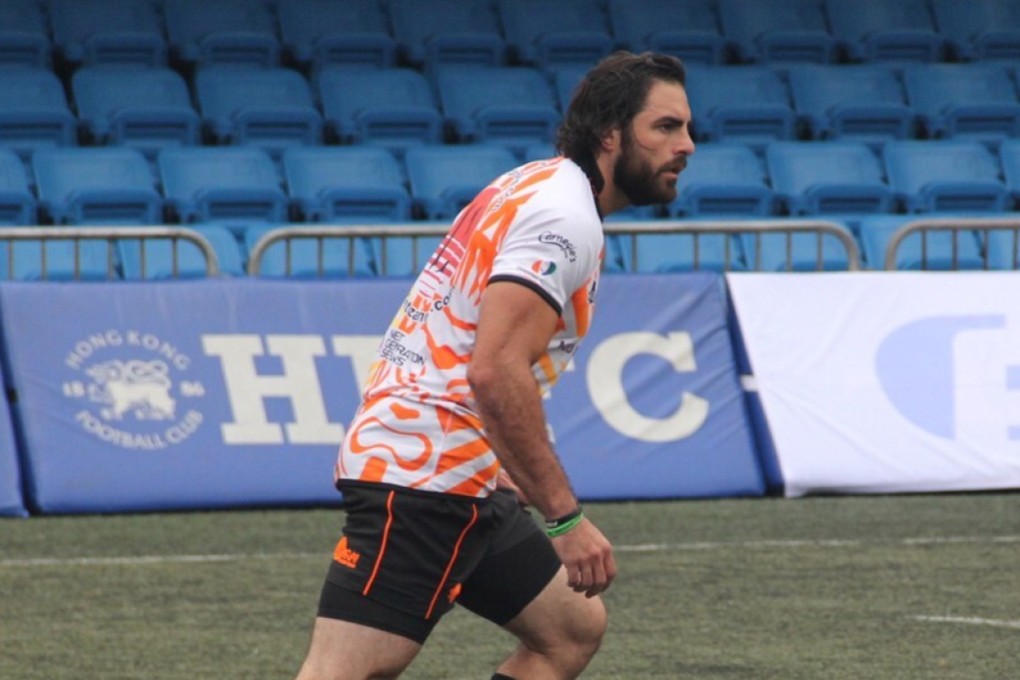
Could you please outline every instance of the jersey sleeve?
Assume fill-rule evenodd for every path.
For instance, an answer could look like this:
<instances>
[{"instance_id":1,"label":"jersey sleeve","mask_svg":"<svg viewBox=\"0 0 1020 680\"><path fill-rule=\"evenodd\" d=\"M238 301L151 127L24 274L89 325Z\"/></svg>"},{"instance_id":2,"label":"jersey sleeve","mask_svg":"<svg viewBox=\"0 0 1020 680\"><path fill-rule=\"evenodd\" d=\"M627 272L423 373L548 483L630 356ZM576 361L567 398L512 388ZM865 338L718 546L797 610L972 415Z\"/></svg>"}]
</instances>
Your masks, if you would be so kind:
<instances>
[{"instance_id":1,"label":"jersey sleeve","mask_svg":"<svg viewBox=\"0 0 1020 680\"><path fill-rule=\"evenodd\" d=\"M560 314L573 293L584 284L598 267L603 241L601 222L585 214L559 209L547 209L536 212L521 221L510 231L495 259L489 282L502 281L513 281L529 287L537 293Z\"/></svg>"}]
</instances>

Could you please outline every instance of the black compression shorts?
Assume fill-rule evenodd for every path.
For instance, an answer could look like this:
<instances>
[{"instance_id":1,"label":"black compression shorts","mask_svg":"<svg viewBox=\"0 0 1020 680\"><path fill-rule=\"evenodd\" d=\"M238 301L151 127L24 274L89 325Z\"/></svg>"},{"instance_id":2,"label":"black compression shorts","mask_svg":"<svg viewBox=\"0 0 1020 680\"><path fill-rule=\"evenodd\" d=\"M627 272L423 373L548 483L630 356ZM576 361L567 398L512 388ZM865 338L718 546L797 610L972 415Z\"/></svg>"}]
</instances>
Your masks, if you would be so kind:
<instances>
[{"instance_id":1,"label":"black compression shorts","mask_svg":"<svg viewBox=\"0 0 1020 680\"><path fill-rule=\"evenodd\" d=\"M499 625L507 623L540 593L562 566L548 538L511 493L497 492L486 500L424 492L377 484L345 483L342 488L347 519L320 597L319 615L368 625L423 643L439 619L457 603Z\"/></svg>"}]
</instances>

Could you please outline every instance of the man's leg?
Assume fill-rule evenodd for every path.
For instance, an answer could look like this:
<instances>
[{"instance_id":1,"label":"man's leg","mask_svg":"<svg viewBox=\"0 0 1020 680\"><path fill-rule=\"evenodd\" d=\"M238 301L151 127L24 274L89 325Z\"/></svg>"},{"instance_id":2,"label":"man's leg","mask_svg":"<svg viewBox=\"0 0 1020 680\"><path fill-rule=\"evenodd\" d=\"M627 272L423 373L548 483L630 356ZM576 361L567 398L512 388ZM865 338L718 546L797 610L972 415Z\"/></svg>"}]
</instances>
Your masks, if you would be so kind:
<instances>
[{"instance_id":1,"label":"man's leg","mask_svg":"<svg viewBox=\"0 0 1020 680\"><path fill-rule=\"evenodd\" d=\"M374 628L336 619L318 617L315 622L308 654L296 680L384 680L397 677L412 661L422 646L405 637Z\"/></svg>"},{"instance_id":2,"label":"man's leg","mask_svg":"<svg viewBox=\"0 0 1020 680\"><path fill-rule=\"evenodd\" d=\"M577 677L586 667L598 649L606 629L606 612L600 597L587 598L569 588L566 569L561 567L560 571L538 596L503 627L520 639L520 645L498 669L499 673L518 680L564 680Z\"/></svg>"}]
</instances>

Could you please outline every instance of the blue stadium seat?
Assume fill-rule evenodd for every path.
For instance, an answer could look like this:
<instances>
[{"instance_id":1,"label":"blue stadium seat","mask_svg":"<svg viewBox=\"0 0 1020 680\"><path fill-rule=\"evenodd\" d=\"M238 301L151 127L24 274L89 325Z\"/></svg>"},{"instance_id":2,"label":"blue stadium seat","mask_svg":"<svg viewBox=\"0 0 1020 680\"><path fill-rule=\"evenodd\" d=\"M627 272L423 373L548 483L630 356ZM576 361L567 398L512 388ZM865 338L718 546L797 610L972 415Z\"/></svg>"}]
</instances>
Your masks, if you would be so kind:
<instances>
[{"instance_id":1,"label":"blue stadium seat","mask_svg":"<svg viewBox=\"0 0 1020 680\"><path fill-rule=\"evenodd\" d=\"M253 224L280 224L287 218L288 200L279 183L276 168L267 152L256 147L182 147L166 149L159 153L158 161L167 203L182 222L205 222L218 223L230 227L235 234L242 233L247 226Z\"/></svg>"},{"instance_id":2,"label":"blue stadium seat","mask_svg":"<svg viewBox=\"0 0 1020 680\"><path fill-rule=\"evenodd\" d=\"M363 240L342 238L300 238L287 241L278 241L268 247L260 259L259 276L270 278L334 278L367 277L375 275L374 264ZM250 254L260 239L276 227L254 226L248 228L244 234L247 249ZM353 273L350 267L353 260Z\"/></svg>"},{"instance_id":3,"label":"blue stadium seat","mask_svg":"<svg viewBox=\"0 0 1020 680\"><path fill-rule=\"evenodd\" d=\"M166 146L199 144L200 140L200 119L191 105L189 90L182 76L170 69L133 69L106 67L81 67L72 76L72 91L82 126L92 142L100 144L112 144L132 146L151 156Z\"/></svg>"},{"instance_id":4,"label":"blue stadium seat","mask_svg":"<svg viewBox=\"0 0 1020 680\"><path fill-rule=\"evenodd\" d=\"M87 240L74 241L61 239L44 241L12 241L0 240L0 280L41 281L68 281L77 280L90 281L116 279L115 263L109 258L107 243L103 241Z\"/></svg>"},{"instance_id":5,"label":"blue stadium seat","mask_svg":"<svg viewBox=\"0 0 1020 680\"><path fill-rule=\"evenodd\" d=\"M208 132L217 143L256 145L276 155L288 146L320 143L322 138L322 118L315 106L309 84L300 73L289 69L245 69L223 67L202 69L195 75L195 90L199 108Z\"/></svg>"},{"instance_id":6,"label":"blue stadium seat","mask_svg":"<svg viewBox=\"0 0 1020 680\"><path fill-rule=\"evenodd\" d=\"M954 58L961 61L974 60L1020 60L1020 5L1014 0L932 0L934 16L940 33L948 39L950 49Z\"/></svg>"},{"instance_id":7,"label":"blue stadium seat","mask_svg":"<svg viewBox=\"0 0 1020 680\"><path fill-rule=\"evenodd\" d=\"M552 76L557 102L561 111L566 111L572 99L574 92L590 69L590 65L576 64L557 67L553 69Z\"/></svg>"},{"instance_id":8,"label":"blue stadium seat","mask_svg":"<svg viewBox=\"0 0 1020 680\"><path fill-rule=\"evenodd\" d=\"M1016 87L1005 66L986 63L964 64L930 64L910 66L904 70L903 77L908 99L919 115L923 127L930 137L945 137L978 139L988 142L998 142L1008 137L1020 135L1020 103L1017 98Z\"/></svg>"},{"instance_id":9,"label":"blue stadium seat","mask_svg":"<svg viewBox=\"0 0 1020 680\"><path fill-rule=\"evenodd\" d=\"M396 40L406 62L418 68L447 64L465 64L489 66L499 66L506 62L507 47L502 35L498 16L490 0L389 0L388 7Z\"/></svg>"},{"instance_id":10,"label":"blue stadium seat","mask_svg":"<svg viewBox=\"0 0 1020 680\"><path fill-rule=\"evenodd\" d=\"M828 63L834 61L837 55L837 41L828 31L825 14L819 0L719 0L718 7L723 34L732 46L739 62L799 62Z\"/></svg>"},{"instance_id":11,"label":"blue stadium seat","mask_svg":"<svg viewBox=\"0 0 1020 680\"><path fill-rule=\"evenodd\" d=\"M281 46L276 34L274 19L266 3L261 0L164 0L164 11L169 45L173 56L186 64L203 66L222 65L237 65L271 67L279 64Z\"/></svg>"},{"instance_id":12,"label":"blue stadium seat","mask_svg":"<svg viewBox=\"0 0 1020 680\"><path fill-rule=\"evenodd\" d=\"M861 65L800 66L789 69L788 77L795 110L809 135L815 139L844 139L864 142L877 146L891 139L909 138L914 136L915 114L907 104L902 86L892 70L880 64Z\"/></svg>"},{"instance_id":13,"label":"blue stadium seat","mask_svg":"<svg viewBox=\"0 0 1020 680\"><path fill-rule=\"evenodd\" d=\"M832 235L801 232L773 233L748 231L740 234L740 240L748 269L756 271L837 271L846 270L848 266L848 258L845 248L838 238Z\"/></svg>"},{"instance_id":14,"label":"blue stadium seat","mask_svg":"<svg viewBox=\"0 0 1020 680\"><path fill-rule=\"evenodd\" d=\"M748 144L760 148L769 141L794 138L796 117L790 103L787 88L776 72L765 66L739 66L697 67L693 65L687 69L687 91L692 109L695 133L700 141L728 141Z\"/></svg>"},{"instance_id":15,"label":"blue stadium seat","mask_svg":"<svg viewBox=\"0 0 1020 680\"><path fill-rule=\"evenodd\" d=\"M485 186L500 175L516 166L518 161L511 152L501 146L483 145L446 145L442 146L423 146L409 149L405 158L412 195L428 219L437 220L451 219Z\"/></svg>"},{"instance_id":16,"label":"blue stadium seat","mask_svg":"<svg viewBox=\"0 0 1020 680\"><path fill-rule=\"evenodd\" d=\"M162 199L154 187L148 162L140 152L127 148L103 147L96 148L42 149L34 153L32 161L41 208L57 224L159 224L162 220Z\"/></svg>"},{"instance_id":17,"label":"blue stadium seat","mask_svg":"<svg viewBox=\"0 0 1020 680\"><path fill-rule=\"evenodd\" d=\"M972 231L958 232L955 237L956 246L954 255L954 234L947 231L937 231L925 234L915 233L905 238L897 250L895 262L896 269L911 270L926 269L931 270L980 269L984 267L984 261L979 249L979 241ZM860 221L858 229L864 257L870 269L884 269L886 252L893 235L906 224L919 218L919 216L889 216L868 216Z\"/></svg>"},{"instance_id":18,"label":"blue stadium seat","mask_svg":"<svg viewBox=\"0 0 1020 680\"><path fill-rule=\"evenodd\" d=\"M390 33L387 17L380 2L373 0L288 0L276 4L283 46L297 63L314 70L335 65L391 68L396 62L396 42Z\"/></svg>"},{"instance_id":19,"label":"blue stadium seat","mask_svg":"<svg viewBox=\"0 0 1020 680\"><path fill-rule=\"evenodd\" d=\"M369 143L380 144L401 153L406 147L424 143L442 144L443 121L430 86L423 75L414 70L398 68L378 69L359 69L327 68L320 71L315 81L325 120L341 143Z\"/></svg>"},{"instance_id":20,"label":"blue stadium seat","mask_svg":"<svg viewBox=\"0 0 1020 680\"><path fill-rule=\"evenodd\" d=\"M990 151L980 142L948 141L897 141L886 144L883 154L889 181L908 212L983 212L1004 210L1007 204L1007 190L1000 177L999 164Z\"/></svg>"},{"instance_id":21,"label":"blue stadium seat","mask_svg":"<svg viewBox=\"0 0 1020 680\"><path fill-rule=\"evenodd\" d=\"M76 144L76 121L69 108L62 84L52 71L34 69L0 69L0 124L0 147L12 149L26 160L35 149L53 146L67 146Z\"/></svg>"},{"instance_id":22,"label":"blue stadium seat","mask_svg":"<svg viewBox=\"0 0 1020 680\"><path fill-rule=\"evenodd\" d=\"M51 44L46 19L38 0L4 0L0 5L0 66L26 66L38 68L48 68L51 64Z\"/></svg>"},{"instance_id":23,"label":"blue stadium seat","mask_svg":"<svg viewBox=\"0 0 1020 680\"><path fill-rule=\"evenodd\" d=\"M290 195L296 202L305 219L317 222L397 222L411 220L411 198L405 185L404 171L391 153L380 147L340 147L294 148L286 150L283 160Z\"/></svg>"},{"instance_id":24,"label":"blue stadium seat","mask_svg":"<svg viewBox=\"0 0 1020 680\"><path fill-rule=\"evenodd\" d=\"M724 63L726 55L726 43L720 31L710 0L609 0L608 7L609 19L616 39L626 48L633 52L638 53L648 50L675 55L686 62L713 64Z\"/></svg>"},{"instance_id":25,"label":"blue stadium seat","mask_svg":"<svg viewBox=\"0 0 1020 680\"><path fill-rule=\"evenodd\" d=\"M443 69L438 75L438 90L443 111L456 139L462 142L483 142L498 143L520 152L530 144L552 141L561 120L554 93L548 81L534 68Z\"/></svg>"},{"instance_id":26,"label":"blue stadium seat","mask_svg":"<svg viewBox=\"0 0 1020 680\"><path fill-rule=\"evenodd\" d=\"M550 143L543 143L529 146L524 150L523 161L528 162L538 160L542 160L556 157L558 154L554 144Z\"/></svg>"},{"instance_id":27,"label":"blue stadium seat","mask_svg":"<svg viewBox=\"0 0 1020 680\"><path fill-rule=\"evenodd\" d=\"M669 205L669 214L688 216L767 216L773 212L774 196L766 181L766 172L760 160L750 148L743 144L703 144L688 160L688 164L679 181L677 198Z\"/></svg>"},{"instance_id":28,"label":"blue stadium seat","mask_svg":"<svg viewBox=\"0 0 1020 680\"><path fill-rule=\"evenodd\" d=\"M937 31L926 0L826 0L826 7L832 32L839 42L847 58L852 61L919 62L932 62L941 60L945 50L945 40Z\"/></svg>"},{"instance_id":29,"label":"blue stadium seat","mask_svg":"<svg viewBox=\"0 0 1020 680\"><path fill-rule=\"evenodd\" d=\"M614 45L607 19L599 0L558 0L552 3L545 0L496 0L507 43L519 62L546 68L567 63L592 64L610 52Z\"/></svg>"},{"instance_id":30,"label":"blue stadium seat","mask_svg":"<svg viewBox=\"0 0 1020 680\"><path fill-rule=\"evenodd\" d=\"M5 149L0 149L0 226L12 226L31 225L36 223L36 201L30 189L23 162L12 151Z\"/></svg>"},{"instance_id":31,"label":"blue stadium seat","mask_svg":"<svg viewBox=\"0 0 1020 680\"><path fill-rule=\"evenodd\" d=\"M812 215L842 213L883 213L892 211L894 204L893 191L884 181L882 165L877 156L866 145L850 142L776 142L768 146L766 153L767 164L773 188L793 215Z\"/></svg>"},{"instance_id":32,"label":"blue stadium seat","mask_svg":"<svg viewBox=\"0 0 1020 680\"><path fill-rule=\"evenodd\" d=\"M127 280L160 280L178 278L203 278L206 274L206 260L199 247L182 239L175 245L171 239L120 239L115 242L123 278ZM203 225L188 227L207 239L215 252L220 273L229 276L243 276L244 272L240 246L234 235L227 228L217 225Z\"/></svg>"},{"instance_id":33,"label":"blue stadium seat","mask_svg":"<svg viewBox=\"0 0 1020 680\"><path fill-rule=\"evenodd\" d=\"M1014 139L1003 141L999 148L999 154L1006 186L1014 202L1020 204L1020 140Z\"/></svg>"},{"instance_id":34,"label":"blue stadium seat","mask_svg":"<svg viewBox=\"0 0 1020 680\"><path fill-rule=\"evenodd\" d=\"M167 46L162 27L162 21L154 4L148 0L47 0L53 31L54 45L65 62L72 65L136 65L152 67L164 66L167 62Z\"/></svg>"}]
</instances>

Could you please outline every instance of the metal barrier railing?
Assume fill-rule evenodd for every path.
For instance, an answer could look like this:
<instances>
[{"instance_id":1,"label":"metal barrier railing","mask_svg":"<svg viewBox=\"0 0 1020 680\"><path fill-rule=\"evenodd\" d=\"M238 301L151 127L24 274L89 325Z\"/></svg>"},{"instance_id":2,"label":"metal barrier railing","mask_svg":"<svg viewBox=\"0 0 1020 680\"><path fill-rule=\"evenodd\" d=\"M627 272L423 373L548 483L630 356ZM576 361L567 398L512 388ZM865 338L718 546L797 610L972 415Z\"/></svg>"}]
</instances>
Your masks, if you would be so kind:
<instances>
[{"instance_id":1,"label":"metal barrier railing","mask_svg":"<svg viewBox=\"0 0 1020 680\"><path fill-rule=\"evenodd\" d=\"M82 260L81 245L83 241L103 241L107 243L106 253L107 279L117 279L116 267L117 263L116 242L122 240L140 241L139 265L141 278L146 278L147 266L146 243L154 241L169 241L171 246L171 272L175 278L179 272L179 242L189 242L198 247L205 259L205 273L207 277L219 276L219 263L215 250L208 240L196 231L181 227L152 226L22 227L0 227L0 242L9 245L15 242L37 242L70 241L73 245L73 277L76 281L82 278ZM7 247L6 270L8 280L15 278L15 248ZM44 245L40 250L40 275L43 280L48 278L48 250Z\"/></svg>"},{"instance_id":2,"label":"metal barrier railing","mask_svg":"<svg viewBox=\"0 0 1020 680\"><path fill-rule=\"evenodd\" d=\"M792 269L793 257L793 235L802 233L815 234L817 238L816 257L816 269L823 269L823 240L827 235L836 238L846 252L846 270L853 271L860 270L860 252L852 234L844 228L833 222L822 220L757 220L753 221L698 221L610 222L603 225L605 233L636 239L641 234L688 234L693 236L693 261L695 269L699 268L700 241L703 236L720 234L730 236L748 232L756 234L755 262L747 264L760 270L763 250L761 239L765 234L786 234L785 248L787 269ZM289 274L293 252L291 243L296 240L312 240L318 243L317 271L321 277L326 269L322 244L328 239L349 239L353 241L360 238L381 239L382 276L386 274L386 238L411 238L414 245L413 264L416 269L421 267L431 252L418 252L418 242L421 238L442 236L449 230L449 224L408 223L367 226L328 225L314 226L287 226L267 232L256 243L249 254L248 271L250 275L259 275L263 257L269 248L280 242L284 243L285 274ZM735 255L728 237L724 242L725 253L724 269L730 269ZM631 270L638 270L636 240L631 243ZM349 271L354 272L354 248L349 248Z\"/></svg>"},{"instance_id":3,"label":"metal barrier railing","mask_svg":"<svg viewBox=\"0 0 1020 680\"><path fill-rule=\"evenodd\" d=\"M658 221L612 222L604 224L604 231L608 234L617 234L631 237L631 270L637 270L639 265L636 244L636 239L643 234L690 234L693 239L693 264L695 269L699 269L700 238L710 235L733 235L749 233L755 237L754 261L745 263L753 270L761 270L764 249L762 239L765 235L780 234L785 237L785 261L787 270L793 270L794 255L793 236L797 234L814 234L816 238L816 270L824 269L823 243L826 235L835 237L843 247L847 260L847 271L859 271L861 261L859 248L852 234L845 228L834 222L823 220L751 220L729 221ZM724 269L732 269L734 255L730 239L724 239Z\"/></svg>"},{"instance_id":4,"label":"metal barrier railing","mask_svg":"<svg viewBox=\"0 0 1020 680\"><path fill-rule=\"evenodd\" d=\"M962 232L978 232L982 234L980 253L984 269L990 269L990 251L989 244L991 233L997 231L1005 231L1013 233L1011 260L1011 269L1020 269L1020 216L1016 217L961 218L923 218L906 223L892 234L886 247L884 265L885 270L896 270L900 247L909 236L919 233L921 242L921 270L928 269L929 255L928 236L930 232L951 232L951 269L958 269L960 248L959 238L968 236Z\"/></svg>"}]
</instances>

